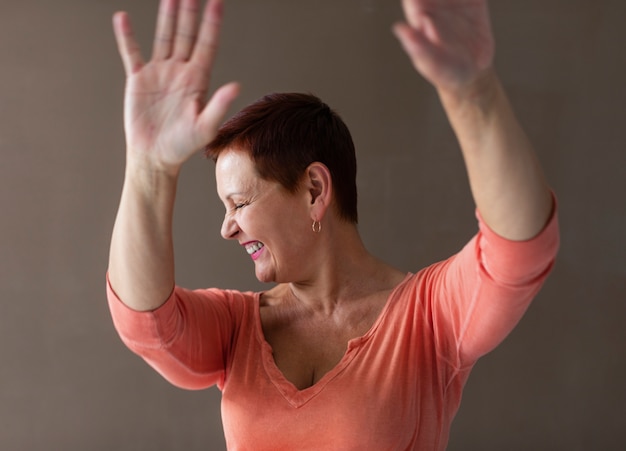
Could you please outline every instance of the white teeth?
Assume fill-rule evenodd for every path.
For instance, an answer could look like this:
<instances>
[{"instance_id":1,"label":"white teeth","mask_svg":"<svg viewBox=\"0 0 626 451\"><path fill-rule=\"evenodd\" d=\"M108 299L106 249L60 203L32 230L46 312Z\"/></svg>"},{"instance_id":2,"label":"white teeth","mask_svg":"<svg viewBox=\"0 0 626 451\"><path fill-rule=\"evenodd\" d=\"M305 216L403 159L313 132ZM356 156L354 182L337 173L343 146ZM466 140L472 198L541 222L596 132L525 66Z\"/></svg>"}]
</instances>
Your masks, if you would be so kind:
<instances>
[{"instance_id":1,"label":"white teeth","mask_svg":"<svg viewBox=\"0 0 626 451\"><path fill-rule=\"evenodd\" d=\"M256 252L265 246L263 244L259 242L255 242L246 246L246 250L249 255L250 255Z\"/></svg>"}]
</instances>

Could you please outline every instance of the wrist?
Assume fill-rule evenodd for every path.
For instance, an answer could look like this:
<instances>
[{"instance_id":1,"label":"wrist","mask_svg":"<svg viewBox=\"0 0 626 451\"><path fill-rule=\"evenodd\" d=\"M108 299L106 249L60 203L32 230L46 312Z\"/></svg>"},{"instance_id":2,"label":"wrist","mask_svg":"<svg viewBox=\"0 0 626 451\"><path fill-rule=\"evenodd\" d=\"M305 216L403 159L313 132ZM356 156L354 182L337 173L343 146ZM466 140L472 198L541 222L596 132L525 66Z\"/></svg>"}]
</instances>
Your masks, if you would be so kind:
<instances>
[{"instance_id":1,"label":"wrist","mask_svg":"<svg viewBox=\"0 0 626 451\"><path fill-rule=\"evenodd\" d=\"M163 179L169 179L176 180L180 173L182 165L166 164L146 157L140 153L128 150L126 154L126 175L152 178L157 177Z\"/></svg>"},{"instance_id":2,"label":"wrist","mask_svg":"<svg viewBox=\"0 0 626 451\"><path fill-rule=\"evenodd\" d=\"M444 107L448 114L471 113L469 112L485 114L490 110L501 91L500 81L492 66L482 72L470 82L462 86L451 89L438 89L438 94Z\"/></svg>"},{"instance_id":3,"label":"wrist","mask_svg":"<svg viewBox=\"0 0 626 451\"><path fill-rule=\"evenodd\" d=\"M175 192L180 171L180 166L169 166L156 163L139 158L133 158L127 157L125 172L125 183L134 186L134 189L144 193L145 196L157 195L161 195L165 192Z\"/></svg>"}]
</instances>

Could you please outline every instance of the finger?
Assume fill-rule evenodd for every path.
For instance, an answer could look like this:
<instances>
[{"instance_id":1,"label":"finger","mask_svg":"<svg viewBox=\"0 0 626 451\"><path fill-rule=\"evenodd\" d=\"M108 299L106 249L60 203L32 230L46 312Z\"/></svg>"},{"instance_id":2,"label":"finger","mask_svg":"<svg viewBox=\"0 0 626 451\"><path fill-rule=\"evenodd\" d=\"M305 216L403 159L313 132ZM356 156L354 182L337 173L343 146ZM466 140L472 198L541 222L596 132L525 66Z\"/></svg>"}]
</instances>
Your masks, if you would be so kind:
<instances>
[{"instance_id":1,"label":"finger","mask_svg":"<svg viewBox=\"0 0 626 451\"><path fill-rule=\"evenodd\" d=\"M219 32L222 18L223 4L222 0L209 0L204 12L197 41L191 59L206 70L210 71L214 59L217 52L219 36Z\"/></svg>"},{"instance_id":2,"label":"finger","mask_svg":"<svg viewBox=\"0 0 626 451\"><path fill-rule=\"evenodd\" d=\"M402 0L402 6L404 13L406 19L409 25L414 28L418 28L419 24L419 18L421 9L419 6L417 1L413 0Z\"/></svg>"},{"instance_id":3,"label":"finger","mask_svg":"<svg viewBox=\"0 0 626 451\"><path fill-rule=\"evenodd\" d=\"M126 75L128 76L134 73L142 67L144 63L139 47L133 33L129 17L127 13L123 12L119 12L113 15L113 26L118 48L124 67Z\"/></svg>"},{"instance_id":4,"label":"finger","mask_svg":"<svg viewBox=\"0 0 626 451\"><path fill-rule=\"evenodd\" d=\"M238 95L240 90L240 85L235 82L231 82L218 89L213 95L199 116L198 121L199 134L205 142L201 144L203 146L209 143L214 137L216 132L232 103Z\"/></svg>"},{"instance_id":5,"label":"finger","mask_svg":"<svg viewBox=\"0 0 626 451\"><path fill-rule=\"evenodd\" d=\"M198 0L183 0L178 12L177 26L175 36L173 57L177 59L184 60L188 59L191 54L198 32L198 18L199 4Z\"/></svg>"},{"instance_id":6,"label":"finger","mask_svg":"<svg viewBox=\"0 0 626 451\"><path fill-rule=\"evenodd\" d=\"M425 37L421 31L414 29L406 24L402 23L394 24L393 31L400 42L403 48L412 61L416 66L418 61L433 50L431 42Z\"/></svg>"},{"instance_id":7,"label":"finger","mask_svg":"<svg viewBox=\"0 0 626 451\"><path fill-rule=\"evenodd\" d=\"M178 0L161 0L158 16L153 46L152 58L161 60L169 58L172 52L173 43L176 24L178 4Z\"/></svg>"},{"instance_id":8,"label":"finger","mask_svg":"<svg viewBox=\"0 0 626 451\"><path fill-rule=\"evenodd\" d=\"M445 52L443 52L430 39L423 30L416 30L405 24L400 23L395 25L393 30L398 38L416 70L437 88L447 88L454 87L458 80L459 68L452 64Z\"/></svg>"}]
</instances>

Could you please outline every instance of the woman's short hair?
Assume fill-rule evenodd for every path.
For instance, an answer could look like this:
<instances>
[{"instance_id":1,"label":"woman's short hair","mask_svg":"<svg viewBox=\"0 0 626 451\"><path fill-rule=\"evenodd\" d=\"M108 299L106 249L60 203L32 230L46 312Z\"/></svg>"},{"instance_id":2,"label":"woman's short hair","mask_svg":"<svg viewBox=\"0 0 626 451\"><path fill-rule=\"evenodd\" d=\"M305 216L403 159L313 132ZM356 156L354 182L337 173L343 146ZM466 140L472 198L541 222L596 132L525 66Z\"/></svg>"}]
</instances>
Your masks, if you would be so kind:
<instances>
[{"instance_id":1,"label":"woman's short hair","mask_svg":"<svg viewBox=\"0 0 626 451\"><path fill-rule=\"evenodd\" d=\"M296 192L302 176L309 165L314 162L323 163L330 171L339 215L344 219L356 223L358 219L357 210L356 167L355 149L350 132L341 118L315 95L301 93L274 93L265 96L241 110L219 128L217 135L207 146L205 155L215 161L221 152L230 148L235 148L249 152L259 174L263 179L276 181L291 192Z\"/></svg>"}]
</instances>

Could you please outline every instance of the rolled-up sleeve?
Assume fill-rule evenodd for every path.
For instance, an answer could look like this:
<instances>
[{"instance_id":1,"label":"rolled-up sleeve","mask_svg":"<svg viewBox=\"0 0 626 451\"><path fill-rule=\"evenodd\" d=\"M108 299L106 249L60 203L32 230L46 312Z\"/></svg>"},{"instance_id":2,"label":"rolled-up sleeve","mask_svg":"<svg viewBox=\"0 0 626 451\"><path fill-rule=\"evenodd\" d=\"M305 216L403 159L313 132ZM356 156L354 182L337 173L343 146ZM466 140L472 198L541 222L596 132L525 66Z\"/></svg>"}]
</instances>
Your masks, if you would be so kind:
<instances>
[{"instance_id":1,"label":"rolled-up sleeve","mask_svg":"<svg viewBox=\"0 0 626 451\"><path fill-rule=\"evenodd\" d=\"M187 389L200 389L223 383L224 377L237 328L238 305L241 300L241 293L215 289L203 290L188 290L176 287L166 302L155 310L142 312L131 309L119 299L107 278L107 298L114 325L121 339L129 349L140 356L166 379L174 385Z\"/></svg>"},{"instance_id":2,"label":"rolled-up sleeve","mask_svg":"<svg viewBox=\"0 0 626 451\"><path fill-rule=\"evenodd\" d=\"M512 241L498 235L487 226L477 212L479 231L459 253L430 269L428 275L433 287L433 294L431 298L437 341L442 356L447 356L455 367L470 365L497 346L512 330L519 321L540 289L554 265L559 245L559 227L555 201L554 211L544 229L533 238L525 241Z\"/></svg>"}]
</instances>

